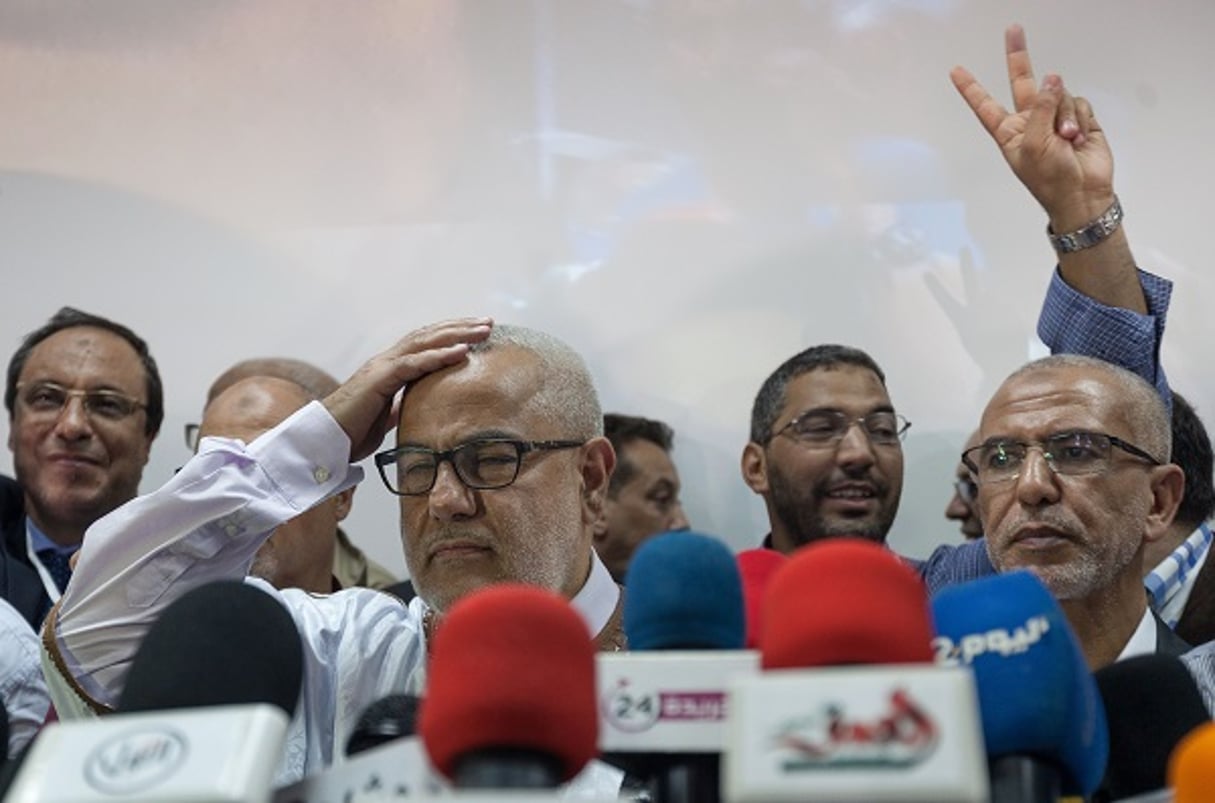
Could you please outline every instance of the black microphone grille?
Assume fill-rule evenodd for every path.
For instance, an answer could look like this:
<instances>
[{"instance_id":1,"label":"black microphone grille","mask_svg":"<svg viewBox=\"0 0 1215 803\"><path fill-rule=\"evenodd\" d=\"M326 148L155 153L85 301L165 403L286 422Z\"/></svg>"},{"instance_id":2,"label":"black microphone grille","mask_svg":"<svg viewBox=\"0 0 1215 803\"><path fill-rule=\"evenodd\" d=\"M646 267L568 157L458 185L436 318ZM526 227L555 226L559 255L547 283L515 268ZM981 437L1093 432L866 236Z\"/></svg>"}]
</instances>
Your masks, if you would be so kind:
<instances>
[{"instance_id":1,"label":"black microphone grille","mask_svg":"<svg viewBox=\"0 0 1215 803\"><path fill-rule=\"evenodd\" d=\"M290 612L273 596L240 581L223 581L196 587L169 605L146 634L133 661L119 702L118 711L128 712L268 702L293 715L300 694L303 672L303 651L298 631Z\"/></svg>"}]
</instances>

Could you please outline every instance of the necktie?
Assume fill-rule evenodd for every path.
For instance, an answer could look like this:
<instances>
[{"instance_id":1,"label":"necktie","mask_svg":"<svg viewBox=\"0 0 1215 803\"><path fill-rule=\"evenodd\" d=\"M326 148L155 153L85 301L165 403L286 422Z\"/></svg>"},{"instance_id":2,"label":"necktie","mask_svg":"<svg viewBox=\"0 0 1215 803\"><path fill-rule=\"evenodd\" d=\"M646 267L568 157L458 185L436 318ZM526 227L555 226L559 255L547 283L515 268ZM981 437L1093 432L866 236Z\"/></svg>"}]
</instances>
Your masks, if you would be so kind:
<instances>
[{"instance_id":1,"label":"necktie","mask_svg":"<svg viewBox=\"0 0 1215 803\"><path fill-rule=\"evenodd\" d=\"M64 554L52 548L47 548L38 551L38 557L48 571L60 592L64 590L71 576L71 572L69 564L69 555Z\"/></svg>"}]
</instances>

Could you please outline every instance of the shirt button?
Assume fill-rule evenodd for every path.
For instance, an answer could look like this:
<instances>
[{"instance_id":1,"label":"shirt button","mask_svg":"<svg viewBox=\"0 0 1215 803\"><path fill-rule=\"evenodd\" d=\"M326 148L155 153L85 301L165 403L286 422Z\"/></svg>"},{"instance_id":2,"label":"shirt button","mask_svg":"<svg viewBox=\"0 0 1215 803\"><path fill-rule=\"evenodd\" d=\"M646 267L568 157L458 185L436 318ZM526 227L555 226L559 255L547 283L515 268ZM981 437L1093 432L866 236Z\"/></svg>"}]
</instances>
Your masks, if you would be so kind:
<instances>
[{"instance_id":1,"label":"shirt button","mask_svg":"<svg viewBox=\"0 0 1215 803\"><path fill-rule=\"evenodd\" d=\"M328 469L322 466L314 467L313 474L314 479L319 485L327 482L330 477L330 473Z\"/></svg>"}]
</instances>

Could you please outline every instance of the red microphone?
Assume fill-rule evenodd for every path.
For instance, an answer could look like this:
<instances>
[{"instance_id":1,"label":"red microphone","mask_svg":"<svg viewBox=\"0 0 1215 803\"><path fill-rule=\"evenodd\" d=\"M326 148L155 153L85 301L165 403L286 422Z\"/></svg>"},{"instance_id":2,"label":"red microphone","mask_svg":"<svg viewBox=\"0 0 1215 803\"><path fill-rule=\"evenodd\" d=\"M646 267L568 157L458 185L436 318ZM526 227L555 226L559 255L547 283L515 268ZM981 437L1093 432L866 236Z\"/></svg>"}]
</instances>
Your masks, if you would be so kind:
<instances>
[{"instance_id":1,"label":"red microphone","mask_svg":"<svg viewBox=\"0 0 1215 803\"><path fill-rule=\"evenodd\" d=\"M772 579L787 560L785 555L773 549L757 548L738 553L736 557L741 577L745 611L746 628L745 647L749 649L759 649L762 630L764 596Z\"/></svg>"},{"instance_id":2,"label":"red microphone","mask_svg":"<svg viewBox=\"0 0 1215 803\"><path fill-rule=\"evenodd\" d=\"M926 589L920 577L897 556L881 545L858 538L832 538L805 546L792 555L771 580L764 601L764 609L773 614L764 618L761 640L763 669L802 668L856 664L931 663L934 659L931 644L934 634Z\"/></svg>"},{"instance_id":3,"label":"red microphone","mask_svg":"<svg viewBox=\"0 0 1215 803\"><path fill-rule=\"evenodd\" d=\"M420 710L419 733L434 766L458 788L553 788L574 777L596 753L598 723L595 684L595 650L586 625L564 598L531 586L499 585L462 598L442 620L435 634L428 674L428 688Z\"/></svg>"},{"instance_id":4,"label":"red microphone","mask_svg":"<svg viewBox=\"0 0 1215 803\"><path fill-rule=\"evenodd\" d=\"M973 803L990 798L973 674L968 667L936 667L933 662L933 622L926 588L914 570L883 546L858 538L843 537L819 541L796 550L773 575L764 596L760 645L761 673L734 676L728 701L730 722L723 758L723 798L741 803L818 800L858 803L889 803L930 800L945 803Z\"/></svg>"}]
</instances>

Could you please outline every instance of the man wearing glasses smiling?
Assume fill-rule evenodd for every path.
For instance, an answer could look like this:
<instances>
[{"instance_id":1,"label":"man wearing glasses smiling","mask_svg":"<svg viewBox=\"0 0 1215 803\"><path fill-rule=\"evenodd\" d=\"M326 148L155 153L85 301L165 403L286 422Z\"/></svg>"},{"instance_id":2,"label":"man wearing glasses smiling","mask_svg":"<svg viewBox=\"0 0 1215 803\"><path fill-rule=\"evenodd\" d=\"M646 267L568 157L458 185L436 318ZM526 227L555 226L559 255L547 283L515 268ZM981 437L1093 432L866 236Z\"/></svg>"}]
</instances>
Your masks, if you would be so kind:
<instances>
[{"instance_id":1,"label":"man wearing glasses smiling","mask_svg":"<svg viewBox=\"0 0 1215 803\"><path fill-rule=\"evenodd\" d=\"M772 530L765 545L787 554L804 545L826 537L852 535L883 543L899 508L904 460L900 441L911 424L894 411L881 369L863 350L831 344L809 348L789 359L768 377L757 395L752 409L750 441L744 448L741 467L745 483L765 501Z\"/></svg>"},{"instance_id":2,"label":"man wearing glasses smiling","mask_svg":"<svg viewBox=\"0 0 1215 803\"><path fill-rule=\"evenodd\" d=\"M9 362L4 401L10 417L8 444L24 502L0 515L5 550L0 558L0 593L37 629L50 605L59 598L70 577L68 557L79 548L85 532L93 522L136 496L141 476L163 417L163 392L158 370L145 342L126 326L65 306L43 326L27 335Z\"/></svg>"}]
</instances>

